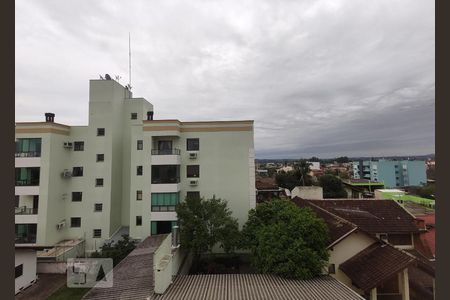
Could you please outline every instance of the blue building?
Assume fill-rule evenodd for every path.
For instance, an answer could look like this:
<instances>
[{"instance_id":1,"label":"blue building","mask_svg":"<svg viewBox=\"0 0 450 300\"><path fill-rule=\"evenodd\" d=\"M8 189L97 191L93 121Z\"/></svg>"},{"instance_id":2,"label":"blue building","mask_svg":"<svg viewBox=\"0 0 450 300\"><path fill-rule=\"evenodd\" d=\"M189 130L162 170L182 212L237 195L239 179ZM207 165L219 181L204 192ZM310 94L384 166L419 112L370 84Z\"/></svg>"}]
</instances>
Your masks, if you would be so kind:
<instances>
[{"instance_id":1,"label":"blue building","mask_svg":"<svg viewBox=\"0 0 450 300\"><path fill-rule=\"evenodd\" d=\"M382 160L375 161L353 161L353 178L358 179L367 179L373 181L383 182L386 188L405 186L418 186L425 185L427 181L426 174L426 168L425 161L417 160Z\"/></svg>"}]
</instances>

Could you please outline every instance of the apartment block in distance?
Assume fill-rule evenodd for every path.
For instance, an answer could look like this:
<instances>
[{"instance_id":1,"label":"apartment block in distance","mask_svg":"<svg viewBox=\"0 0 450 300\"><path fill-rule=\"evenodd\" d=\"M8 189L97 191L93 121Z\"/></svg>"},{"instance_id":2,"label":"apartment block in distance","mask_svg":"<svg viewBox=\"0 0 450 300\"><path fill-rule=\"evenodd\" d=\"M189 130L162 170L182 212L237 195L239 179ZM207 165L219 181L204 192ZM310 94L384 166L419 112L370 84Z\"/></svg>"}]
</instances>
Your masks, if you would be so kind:
<instances>
[{"instance_id":1,"label":"apartment block in distance","mask_svg":"<svg viewBox=\"0 0 450 300\"><path fill-rule=\"evenodd\" d=\"M89 122L87 126L72 126L56 123L54 114L46 113L46 122L30 122L16 123L15 193L16 197L16 247L50 247L63 241L82 240L87 253L97 250L103 243L119 233L128 232L132 238L143 239L150 235L169 233L177 220L175 206L186 197L218 197L228 201L228 205L241 226L247 220L248 210L255 207L255 197L253 121L218 121L184 122L177 120L154 120L153 105L143 98L133 98L131 91L116 80L90 80L89 95Z\"/></svg>"},{"instance_id":2,"label":"apartment block in distance","mask_svg":"<svg viewBox=\"0 0 450 300\"><path fill-rule=\"evenodd\" d=\"M420 186L426 184L427 180L426 175L426 167L424 161L416 160L387 160L381 159L377 161L352 161L353 169L353 178L358 179L365 179L384 183L385 187L389 188L405 186Z\"/></svg>"}]
</instances>

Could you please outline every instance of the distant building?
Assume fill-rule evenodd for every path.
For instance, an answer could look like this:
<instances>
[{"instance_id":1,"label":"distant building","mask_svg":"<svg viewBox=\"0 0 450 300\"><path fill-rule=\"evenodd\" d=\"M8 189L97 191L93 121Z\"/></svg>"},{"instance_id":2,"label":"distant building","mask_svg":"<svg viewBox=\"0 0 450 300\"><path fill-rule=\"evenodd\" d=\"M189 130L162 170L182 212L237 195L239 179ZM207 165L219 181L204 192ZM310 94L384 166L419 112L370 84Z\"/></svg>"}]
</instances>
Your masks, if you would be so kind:
<instances>
[{"instance_id":1,"label":"distant building","mask_svg":"<svg viewBox=\"0 0 450 300\"><path fill-rule=\"evenodd\" d=\"M384 184L380 182L375 182L370 180L364 179L350 179L346 180L342 180L344 188L348 195L348 198L374 198L375 194L374 193L375 189L380 189L384 188Z\"/></svg>"},{"instance_id":2,"label":"distant building","mask_svg":"<svg viewBox=\"0 0 450 300\"><path fill-rule=\"evenodd\" d=\"M275 198L281 198L286 196L285 193L285 189L282 188L278 186L274 178L268 177L258 177L255 179L256 195L256 201L257 203L261 203L267 201L269 201Z\"/></svg>"},{"instance_id":3,"label":"distant building","mask_svg":"<svg viewBox=\"0 0 450 300\"><path fill-rule=\"evenodd\" d=\"M323 200L323 188L319 186L297 186L292 190L291 194L291 198L293 198L298 197L303 199L318 200Z\"/></svg>"},{"instance_id":4,"label":"distant building","mask_svg":"<svg viewBox=\"0 0 450 300\"><path fill-rule=\"evenodd\" d=\"M277 173L280 172L290 172L294 170L295 169L291 166L284 166L282 167L278 169L277 168Z\"/></svg>"},{"instance_id":5,"label":"distant building","mask_svg":"<svg viewBox=\"0 0 450 300\"><path fill-rule=\"evenodd\" d=\"M310 168L312 170L321 170L320 162L308 162L310 165L311 163Z\"/></svg>"},{"instance_id":6,"label":"distant building","mask_svg":"<svg viewBox=\"0 0 450 300\"><path fill-rule=\"evenodd\" d=\"M373 181L383 182L385 186L389 188L403 186L420 186L426 184L427 180L425 162L417 160L402 160L400 161L392 160L364 161L353 161L353 178L358 179L367 179Z\"/></svg>"}]
</instances>

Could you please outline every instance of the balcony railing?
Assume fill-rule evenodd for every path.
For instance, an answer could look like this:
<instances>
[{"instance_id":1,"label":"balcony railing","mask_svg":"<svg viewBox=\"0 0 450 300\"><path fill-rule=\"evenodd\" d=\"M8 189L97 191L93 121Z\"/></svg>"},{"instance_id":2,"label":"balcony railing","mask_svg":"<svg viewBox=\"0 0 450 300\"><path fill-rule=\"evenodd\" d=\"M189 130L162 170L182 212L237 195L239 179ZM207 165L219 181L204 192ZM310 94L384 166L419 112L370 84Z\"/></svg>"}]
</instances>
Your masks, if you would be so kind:
<instances>
[{"instance_id":1,"label":"balcony railing","mask_svg":"<svg viewBox=\"0 0 450 300\"><path fill-rule=\"evenodd\" d=\"M164 178L152 178L151 183L154 184L172 184L179 183L180 181L180 177L168 177Z\"/></svg>"},{"instance_id":2,"label":"balcony railing","mask_svg":"<svg viewBox=\"0 0 450 300\"><path fill-rule=\"evenodd\" d=\"M16 236L15 240L15 244L32 244L36 243L36 234L30 234L26 236Z\"/></svg>"},{"instance_id":3,"label":"balcony railing","mask_svg":"<svg viewBox=\"0 0 450 300\"><path fill-rule=\"evenodd\" d=\"M34 215L38 214L38 208L29 208L24 206L22 207L15 207L15 214L18 215Z\"/></svg>"},{"instance_id":4,"label":"balcony railing","mask_svg":"<svg viewBox=\"0 0 450 300\"><path fill-rule=\"evenodd\" d=\"M15 155L16 158L23 157L39 157L41 156L41 152L35 151L29 151L27 152L16 152Z\"/></svg>"},{"instance_id":5,"label":"balcony railing","mask_svg":"<svg viewBox=\"0 0 450 300\"><path fill-rule=\"evenodd\" d=\"M172 148L174 149L152 149L151 152L152 155L180 155L180 149Z\"/></svg>"},{"instance_id":6,"label":"balcony railing","mask_svg":"<svg viewBox=\"0 0 450 300\"><path fill-rule=\"evenodd\" d=\"M15 186L39 186L39 178L30 178L32 179L16 180L15 182Z\"/></svg>"}]
</instances>

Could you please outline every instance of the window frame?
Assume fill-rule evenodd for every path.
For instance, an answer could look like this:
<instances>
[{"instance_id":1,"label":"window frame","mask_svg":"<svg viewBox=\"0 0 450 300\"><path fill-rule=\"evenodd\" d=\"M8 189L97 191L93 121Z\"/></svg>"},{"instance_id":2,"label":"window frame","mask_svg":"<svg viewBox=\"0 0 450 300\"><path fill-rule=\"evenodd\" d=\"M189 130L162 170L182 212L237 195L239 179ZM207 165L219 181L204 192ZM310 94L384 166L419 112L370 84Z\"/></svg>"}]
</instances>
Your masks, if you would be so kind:
<instances>
[{"instance_id":1,"label":"window frame","mask_svg":"<svg viewBox=\"0 0 450 300\"><path fill-rule=\"evenodd\" d=\"M136 143L137 149L138 151L143 150L143 140L137 140L137 145Z\"/></svg>"},{"instance_id":2,"label":"window frame","mask_svg":"<svg viewBox=\"0 0 450 300\"><path fill-rule=\"evenodd\" d=\"M94 203L94 212L102 212L103 210L103 203ZM97 208L100 207L100 209Z\"/></svg>"},{"instance_id":3,"label":"window frame","mask_svg":"<svg viewBox=\"0 0 450 300\"><path fill-rule=\"evenodd\" d=\"M138 201L142 201L143 197L143 191L141 190L136 190L136 200Z\"/></svg>"},{"instance_id":4,"label":"window frame","mask_svg":"<svg viewBox=\"0 0 450 300\"><path fill-rule=\"evenodd\" d=\"M71 217L70 220L70 228L81 228L81 217ZM74 222L75 220L79 220L79 224L78 226L74 226Z\"/></svg>"},{"instance_id":5,"label":"window frame","mask_svg":"<svg viewBox=\"0 0 450 300\"><path fill-rule=\"evenodd\" d=\"M141 165L139 166L137 166L136 171L136 175L138 176L142 176L143 174L143 166Z\"/></svg>"},{"instance_id":6,"label":"window frame","mask_svg":"<svg viewBox=\"0 0 450 300\"><path fill-rule=\"evenodd\" d=\"M186 150L189 151L199 151L199 138L187 138L186 141ZM194 142L195 141L197 142L196 146L198 147L193 147L197 149L191 149L193 145L191 144L190 143L190 142Z\"/></svg>"},{"instance_id":7,"label":"window frame","mask_svg":"<svg viewBox=\"0 0 450 300\"><path fill-rule=\"evenodd\" d=\"M84 141L74 141L73 148L74 151L84 151Z\"/></svg>"},{"instance_id":8,"label":"window frame","mask_svg":"<svg viewBox=\"0 0 450 300\"><path fill-rule=\"evenodd\" d=\"M189 178L199 178L200 176L200 165L187 165L186 168L186 177ZM192 169L192 168L194 168L194 173ZM196 172L195 172L195 168L197 169ZM196 173L197 174L192 174L195 173Z\"/></svg>"},{"instance_id":9,"label":"window frame","mask_svg":"<svg viewBox=\"0 0 450 300\"><path fill-rule=\"evenodd\" d=\"M97 136L105 136L106 131L105 128L97 128Z\"/></svg>"},{"instance_id":10,"label":"window frame","mask_svg":"<svg viewBox=\"0 0 450 300\"><path fill-rule=\"evenodd\" d=\"M137 120L138 116L138 113L134 112L132 112L131 115L130 119L133 120Z\"/></svg>"},{"instance_id":11,"label":"window frame","mask_svg":"<svg viewBox=\"0 0 450 300\"><path fill-rule=\"evenodd\" d=\"M101 238L102 236L102 229L93 229L93 238ZM99 232L98 236L96 233L98 233Z\"/></svg>"},{"instance_id":12,"label":"window frame","mask_svg":"<svg viewBox=\"0 0 450 300\"><path fill-rule=\"evenodd\" d=\"M84 170L82 166L77 166L79 167L73 167L72 170L72 177L83 177L84 173Z\"/></svg>"},{"instance_id":13,"label":"window frame","mask_svg":"<svg viewBox=\"0 0 450 300\"><path fill-rule=\"evenodd\" d=\"M96 178L95 181L95 187L103 187L104 185L104 178ZM101 180L101 184L99 184L99 180Z\"/></svg>"}]
</instances>

